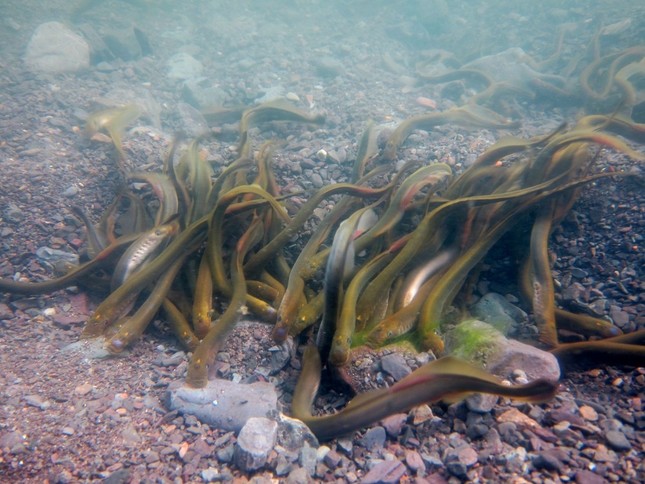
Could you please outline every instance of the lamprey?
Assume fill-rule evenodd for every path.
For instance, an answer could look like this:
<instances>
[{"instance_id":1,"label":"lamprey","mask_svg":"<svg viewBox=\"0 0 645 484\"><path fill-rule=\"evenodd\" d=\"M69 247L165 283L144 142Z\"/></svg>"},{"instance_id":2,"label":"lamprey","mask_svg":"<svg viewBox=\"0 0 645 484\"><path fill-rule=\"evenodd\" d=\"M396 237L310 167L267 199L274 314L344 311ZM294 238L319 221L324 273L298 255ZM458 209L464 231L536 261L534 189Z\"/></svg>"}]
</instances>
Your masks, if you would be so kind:
<instances>
[{"instance_id":1,"label":"lamprey","mask_svg":"<svg viewBox=\"0 0 645 484\"><path fill-rule=\"evenodd\" d=\"M504 128L517 127L517 123L512 122L502 117L496 113L480 106L467 105L444 112L418 115L410 118L402 122L390 136L383 153L384 158L388 160L394 160L398 149L414 130L426 130L447 123L453 123L465 127L500 128Z\"/></svg>"},{"instance_id":2,"label":"lamprey","mask_svg":"<svg viewBox=\"0 0 645 484\"><path fill-rule=\"evenodd\" d=\"M478 240L450 266L438 282L421 309L419 320L419 331L423 346L441 354L443 350L443 343L438 335L443 311L446 306L455 296L469 272L474 266L501 236L509 229L509 225L517 216L537 203L564 191L573 189L607 175L605 174L598 174L563 184L549 190L548 186L553 184L554 180L550 180L539 185L499 195L517 197L523 195L533 194L533 196L507 213L485 236ZM490 201L497 196L484 197Z\"/></svg>"},{"instance_id":3,"label":"lamprey","mask_svg":"<svg viewBox=\"0 0 645 484\"><path fill-rule=\"evenodd\" d=\"M178 259L174 261L155 283L151 292L147 297L144 303L136 310L134 314L121 324L115 323L119 328L117 332L106 341L106 347L109 352L114 354L119 353L141 336L148 325L161 306L167 294L185 259L188 254L184 253Z\"/></svg>"},{"instance_id":4,"label":"lamprey","mask_svg":"<svg viewBox=\"0 0 645 484\"><path fill-rule=\"evenodd\" d=\"M168 320L170 327L181 343L190 351L194 351L198 345L200 340L198 339L183 313L171 300L166 297L163 301L162 306Z\"/></svg>"},{"instance_id":5,"label":"lamprey","mask_svg":"<svg viewBox=\"0 0 645 484\"><path fill-rule=\"evenodd\" d=\"M629 118L637 113L638 81L645 70L642 47L602 58L599 51L582 81L588 99L615 114L593 114L530 139L507 135L484 151L457 176L457 166L419 161L394 162L399 148L413 131L451 122L465 127L512 128L516 123L477 103L499 106L510 96L567 96L565 78L531 71L541 64L526 61L520 48L484 60L515 59L523 70L513 82L499 78L490 69L472 64L451 75L475 77L487 86L466 105L443 112L414 116L402 122L389 136L368 124L352 163L334 163L329 175L352 183L330 183L315 191L286 175L284 169L311 152L295 136L285 141L263 141L256 135L263 124L281 121L322 125L323 117L277 101L230 113L239 123L236 153L229 140L210 140L210 133L182 142L177 134L157 172L127 173L121 131L141 111L134 105L98 113L88 119L87 134L106 130L118 151L121 187L95 226L81 210L75 210L87 228L87 253L92 260L71 269L66 275L42 282L0 280L0 291L39 295L75 284L111 291L88 320L80 337L95 338L115 355L135 343L159 312L180 343L193 352L186 379L192 387L204 387L218 350L242 314L274 324L272 337L279 342L290 336L316 342L306 350L303 371L294 399L294 413L304 419L321 438L336 436L415 405L477 391L531 398L547 398L553 394L555 383L537 382L521 387L501 387L497 379L450 357L419 369L390 388L361 395L335 416L313 417L310 410L319 385L321 366L342 374L356 352L401 343L413 350L430 350L441 356L449 322L468 315L468 304L488 261L502 253L510 261L525 260L518 279L539 327L539 338L563 361L591 359L597 361L642 364L644 337L624 335L609 321L556 308L558 292L551 269L549 246L552 232L565 218L587 182L631 176L639 183L638 166L622 172L605 159L605 148L619 152L618 167L627 166L625 159L644 161L645 126ZM5 275L27 270L28 259L18 256L1 263ZM511 291L515 286L497 271L499 262L494 259L485 277ZM562 344L557 338L565 329L593 340ZM637 284L630 281L616 287L631 299ZM636 259L627 250L624 270ZM284 124L272 133L292 128ZM323 167L314 160L313 171Z\"/></svg>"},{"instance_id":6,"label":"lamprey","mask_svg":"<svg viewBox=\"0 0 645 484\"><path fill-rule=\"evenodd\" d=\"M175 220L169 223L156 227L142 234L132 243L121 257L114 270L111 281L111 288L114 290L123 284L128 278L139 270L152 259L153 259L165 248L172 238L179 230L179 222Z\"/></svg>"},{"instance_id":7,"label":"lamprey","mask_svg":"<svg viewBox=\"0 0 645 484\"><path fill-rule=\"evenodd\" d=\"M98 230L96 226L92 223L87 214L83 209L77 206L72 206L71 211L82 220L84 225L85 225L87 237L87 253L90 259L94 258L105 248L109 245L109 243L106 235L102 230Z\"/></svg>"},{"instance_id":8,"label":"lamprey","mask_svg":"<svg viewBox=\"0 0 645 484\"><path fill-rule=\"evenodd\" d=\"M356 212L341 223L334 237L325 272L324 287L324 306L323 317L318 330L316 342L323 362L326 363L332 343L332 339L336 330L336 322L339 316L340 302L342 298L344 278L348 277L354 267L355 257L354 239L374 225L377 217L370 207Z\"/></svg>"},{"instance_id":9,"label":"lamprey","mask_svg":"<svg viewBox=\"0 0 645 484\"><path fill-rule=\"evenodd\" d=\"M207 216L194 223L176 237L163 252L114 291L98 306L86 324L81 336L83 338L91 338L100 336L107 327L123 316L124 311L144 288L155 280L174 263L177 258L187 251L194 251L205 238L208 224Z\"/></svg>"},{"instance_id":10,"label":"lamprey","mask_svg":"<svg viewBox=\"0 0 645 484\"><path fill-rule=\"evenodd\" d=\"M547 401L554 396L558 383L541 379L522 385L507 386L494 376L461 360L451 357L445 357L422 366L392 386L367 392L359 395L349 402L345 408L333 415L313 416L311 410L319 388L321 367L321 361L316 346L307 346L303 355L302 371L295 389L292 404L292 415L303 421L319 439L324 441L341 436L369 425L395 413L405 412L418 405L443 400L453 401L464 398L471 393L488 393L533 402Z\"/></svg>"},{"instance_id":11,"label":"lamprey","mask_svg":"<svg viewBox=\"0 0 645 484\"><path fill-rule=\"evenodd\" d=\"M551 210L555 202L551 199L538 214L534 222L531 234L530 252L532 284L532 303L537 326L540 333L540 340L551 347L557 345L557 338L555 314L554 285L549 263L547 242L551 232L552 222Z\"/></svg>"},{"instance_id":12,"label":"lamprey","mask_svg":"<svg viewBox=\"0 0 645 484\"><path fill-rule=\"evenodd\" d=\"M560 344L551 351L558 359L562 363L566 365L573 364L573 366L581 363L586 359L591 360L596 363L610 361L614 364L622 364L639 367L645 366L645 329L641 329L630 333L616 336L600 340L586 341Z\"/></svg>"},{"instance_id":13,"label":"lamprey","mask_svg":"<svg viewBox=\"0 0 645 484\"><path fill-rule=\"evenodd\" d=\"M167 221L172 217L176 216L179 212L179 198L176 187L171 178L167 174L143 172L144 173L135 173L128 176L128 180L134 182L138 181L148 183L151 187L155 195L159 201L159 207L155 219L155 224L159 225Z\"/></svg>"},{"instance_id":14,"label":"lamprey","mask_svg":"<svg viewBox=\"0 0 645 484\"><path fill-rule=\"evenodd\" d=\"M213 282L209 262L207 256L202 256L199 263L196 283L193 297L192 318L192 325L196 336L202 338L207 334L210 328L213 314Z\"/></svg>"},{"instance_id":15,"label":"lamprey","mask_svg":"<svg viewBox=\"0 0 645 484\"><path fill-rule=\"evenodd\" d=\"M136 240L137 235L132 235L119 238L113 243L104 249L93 259L73 269L61 277L49 280L37 282L31 282L13 281L5 279L0 279L0 292L16 293L33 295L38 294L42 294L59 290L74 285L76 281L93 272L103 268L121 255L126 248Z\"/></svg>"},{"instance_id":16,"label":"lamprey","mask_svg":"<svg viewBox=\"0 0 645 484\"><path fill-rule=\"evenodd\" d=\"M337 183L322 188L304 204L286 227L269 242L253 255L245 265L245 270L253 274L260 267L267 262L268 259L285 245L290 239L296 235L298 231L310 216L321 201L334 194L342 194L359 197L369 198L381 196L391 188L389 185L385 187L375 189L353 184L341 183Z\"/></svg>"},{"instance_id":17,"label":"lamprey","mask_svg":"<svg viewBox=\"0 0 645 484\"><path fill-rule=\"evenodd\" d=\"M240 125L240 132L245 133L251 128L257 126L258 124L273 121L288 121L321 125L325 123L325 117L321 114L316 114L312 115L296 109L287 102L283 101L270 101L244 111L241 118Z\"/></svg>"},{"instance_id":18,"label":"lamprey","mask_svg":"<svg viewBox=\"0 0 645 484\"><path fill-rule=\"evenodd\" d=\"M329 362L335 366L340 366L344 365L349 361L352 339L355 332L357 316L356 309L356 304L360 294L371 279L379 271L390 261L394 254L390 251L386 251L375 257L364 265L356 274L352 279L344 295L340 312L333 337L329 354Z\"/></svg>"},{"instance_id":19,"label":"lamprey","mask_svg":"<svg viewBox=\"0 0 645 484\"><path fill-rule=\"evenodd\" d=\"M340 220L353 205L354 201L349 198L344 198L326 215L299 254L291 268L284 294L280 302L277 313L277 321L272 333L274 340L278 342L282 342L298 323L297 317L306 304L306 299L304 295L305 281L305 270L315 256L316 252L326 239L331 231L332 227Z\"/></svg>"},{"instance_id":20,"label":"lamprey","mask_svg":"<svg viewBox=\"0 0 645 484\"><path fill-rule=\"evenodd\" d=\"M101 131L107 132L111 139L117 152L120 166L123 170L122 164L126 158L125 152L123 151L121 138L125 127L138 118L142 113L141 108L135 104L131 104L120 107L106 109L91 114L86 120L85 135L89 138Z\"/></svg>"},{"instance_id":21,"label":"lamprey","mask_svg":"<svg viewBox=\"0 0 645 484\"><path fill-rule=\"evenodd\" d=\"M187 385L197 388L203 388L208 383L208 368L212 363L223 340L237 322L243 311L246 295L246 286L242 263L248 251L261 240L263 230L260 218L255 218L245 233L237 242L235 251L231 260L231 277L233 289L230 301L226 310L222 315L212 326L195 351L190 362L186 379Z\"/></svg>"}]
</instances>

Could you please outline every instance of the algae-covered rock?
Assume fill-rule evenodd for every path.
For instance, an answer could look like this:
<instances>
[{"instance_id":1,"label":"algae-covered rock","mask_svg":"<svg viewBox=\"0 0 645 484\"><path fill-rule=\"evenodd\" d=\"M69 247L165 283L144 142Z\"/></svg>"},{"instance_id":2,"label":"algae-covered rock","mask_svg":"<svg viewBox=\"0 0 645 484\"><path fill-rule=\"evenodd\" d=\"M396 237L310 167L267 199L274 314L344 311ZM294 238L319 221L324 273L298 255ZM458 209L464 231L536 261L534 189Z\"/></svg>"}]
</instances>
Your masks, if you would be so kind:
<instances>
[{"instance_id":1,"label":"algae-covered rock","mask_svg":"<svg viewBox=\"0 0 645 484\"><path fill-rule=\"evenodd\" d=\"M508 339L498 330L490 324L475 319L471 319L462 322L455 326L446 337L446 343L447 353L466 360L479 366L503 378L507 378L516 370L523 370L529 381L539 378L545 378L551 380L558 380L560 376L560 370L557 360L552 354L515 340Z\"/></svg>"},{"instance_id":2,"label":"algae-covered rock","mask_svg":"<svg viewBox=\"0 0 645 484\"><path fill-rule=\"evenodd\" d=\"M446 342L447 353L465 360L485 366L491 353L506 339L502 333L491 325L482 321L473 319L463 321L454 327L451 332L447 335Z\"/></svg>"}]
</instances>

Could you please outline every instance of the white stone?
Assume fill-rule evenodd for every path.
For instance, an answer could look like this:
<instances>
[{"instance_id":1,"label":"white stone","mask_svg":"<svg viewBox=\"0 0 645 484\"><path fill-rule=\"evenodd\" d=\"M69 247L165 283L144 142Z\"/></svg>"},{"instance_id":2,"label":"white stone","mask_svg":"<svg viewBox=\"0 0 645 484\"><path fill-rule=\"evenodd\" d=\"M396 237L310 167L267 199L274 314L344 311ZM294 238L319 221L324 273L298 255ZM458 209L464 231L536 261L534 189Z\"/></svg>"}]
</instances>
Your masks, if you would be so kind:
<instances>
[{"instance_id":1,"label":"white stone","mask_svg":"<svg viewBox=\"0 0 645 484\"><path fill-rule=\"evenodd\" d=\"M88 43L80 36L60 22L46 22L37 27L28 43L25 55L25 61L28 67L35 71L50 73L75 72L90 67L90 49Z\"/></svg>"},{"instance_id":2,"label":"white stone","mask_svg":"<svg viewBox=\"0 0 645 484\"><path fill-rule=\"evenodd\" d=\"M235 462L243 471L250 472L259 469L265 465L269 455L275 444L277 435L278 425L276 421L261 417L255 417L249 419L240 432L238 436L235 451Z\"/></svg>"},{"instance_id":3,"label":"white stone","mask_svg":"<svg viewBox=\"0 0 645 484\"><path fill-rule=\"evenodd\" d=\"M175 79L180 79L184 80L197 78L202 74L203 68L203 64L187 53L179 53L172 56L168 61L168 77Z\"/></svg>"}]
</instances>

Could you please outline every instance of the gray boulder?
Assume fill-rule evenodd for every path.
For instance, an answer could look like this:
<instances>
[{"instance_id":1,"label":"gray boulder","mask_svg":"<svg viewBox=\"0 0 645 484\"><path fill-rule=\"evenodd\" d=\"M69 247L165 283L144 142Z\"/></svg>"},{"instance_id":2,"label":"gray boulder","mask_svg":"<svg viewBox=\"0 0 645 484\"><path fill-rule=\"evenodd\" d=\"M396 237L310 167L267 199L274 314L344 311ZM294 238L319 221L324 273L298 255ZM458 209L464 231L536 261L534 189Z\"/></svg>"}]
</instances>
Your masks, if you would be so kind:
<instances>
[{"instance_id":1,"label":"gray boulder","mask_svg":"<svg viewBox=\"0 0 645 484\"><path fill-rule=\"evenodd\" d=\"M473 316L481 320L490 324L506 335L519 323L523 323L527 321L527 316L526 312L510 303L504 296L491 292L485 295L474 305L470 309Z\"/></svg>"},{"instance_id":2,"label":"gray boulder","mask_svg":"<svg viewBox=\"0 0 645 484\"><path fill-rule=\"evenodd\" d=\"M167 60L168 72L168 78L184 80L198 78L201 74L203 70L203 64L189 54L185 53L177 53Z\"/></svg>"},{"instance_id":3,"label":"gray boulder","mask_svg":"<svg viewBox=\"0 0 645 484\"><path fill-rule=\"evenodd\" d=\"M28 43L25 55L25 62L31 70L48 73L73 72L88 68L90 64L90 47L84 39L60 22L46 22L37 27Z\"/></svg>"}]
</instances>

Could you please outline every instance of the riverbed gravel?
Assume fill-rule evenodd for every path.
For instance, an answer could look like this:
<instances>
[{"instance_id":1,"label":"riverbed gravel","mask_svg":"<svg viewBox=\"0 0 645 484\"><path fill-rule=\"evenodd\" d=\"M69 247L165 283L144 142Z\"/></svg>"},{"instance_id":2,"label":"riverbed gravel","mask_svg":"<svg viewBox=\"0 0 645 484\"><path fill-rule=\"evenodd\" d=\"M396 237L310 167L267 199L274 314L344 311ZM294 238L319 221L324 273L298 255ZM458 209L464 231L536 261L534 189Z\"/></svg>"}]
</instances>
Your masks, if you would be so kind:
<instances>
[{"instance_id":1,"label":"riverbed gravel","mask_svg":"<svg viewBox=\"0 0 645 484\"><path fill-rule=\"evenodd\" d=\"M365 1L337 9L323 2L283 2L275 19L261 2L248 1L227 9L222 2L161 2L163 9L122 1L100 2L73 23L67 2L4 2L0 12L0 277L36 280L52 277L51 267L35 254L41 246L76 255L84 246L84 229L69 207L80 205L97 221L122 184L111 144L82 138L86 114L117 101L134 98L146 100L147 114L123 139L131 170L159 170L174 132L196 128L189 107L200 95L231 106L250 104L275 95L285 96L300 107L327 115L324 127L275 126L256 134L257 140L274 138L287 140L276 152L274 165L279 184L307 194L322 185L347 180L361 133L370 119L385 129L432 106L446 110L460 100L437 86L413 82L419 42L446 44L451 31L435 35L418 33L406 12L370 10ZM68 346L78 341L83 324L105 295L73 288L42 296L0 295L0 480L6 482L258 482L516 482L645 482L645 369L599 365L568 370L555 400L538 405L509 402L434 404L392 417L350 436L293 450L274 445L259 469L236 456L237 435L169 410L165 405L167 386L184 378L189 358L159 318L124 357L94 360ZM578 203L553 235L551 242L559 305L611 317L625 332L645 326L644 252L645 200L642 182L625 178L604 180L584 188ZM74 26L85 22L103 36L128 36L133 22L149 37L152 56L106 61L77 74L43 75L30 72L21 60L34 27L48 20L62 20ZM518 102L513 111L521 115L522 127L509 131L469 130L453 126L413 134L400 152L400 159L446 161L458 172L504 134L527 136L549 133L563 121L573 122L581 113L581 106ZM300 366L301 349L295 341L293 356L274 369L269 327L250 321L237 328L218 359L218 376L232 380L269 381L276 385L281 409L287 413ZM526 11L501 15L489 37L545 57L552 47L554 30L546 33L522 18ZM623 21L634 2L593 13L572 1L568 11L554 8L536 15L555 24L570 16L587 35L600 14L605 25ZM476 297L488 291L518 296L509 261L497 253L486 263ZM167 60L180 51L201 60L203 77L193 84L169 76ZM234 158L235 130L223 125L219 137L206 145L210 159L222 165ZM390 356L383 363L368 361L375 385L409 371L405 358ZM602 149L597 164L598 170L643 170L621 155ZM493 12L464 8L455 21L469 27L492 18ZM349 398L326 387L321 410L334 411ZM577 39L567 38L567 49L585 48ZM293 246L303 243L314 219Z\"/></svg>"}]
</instances>

